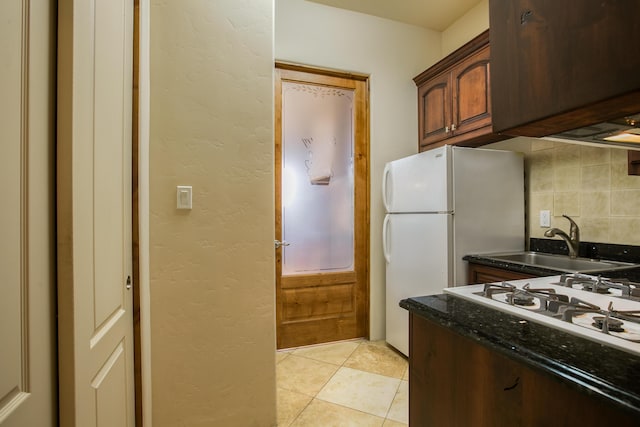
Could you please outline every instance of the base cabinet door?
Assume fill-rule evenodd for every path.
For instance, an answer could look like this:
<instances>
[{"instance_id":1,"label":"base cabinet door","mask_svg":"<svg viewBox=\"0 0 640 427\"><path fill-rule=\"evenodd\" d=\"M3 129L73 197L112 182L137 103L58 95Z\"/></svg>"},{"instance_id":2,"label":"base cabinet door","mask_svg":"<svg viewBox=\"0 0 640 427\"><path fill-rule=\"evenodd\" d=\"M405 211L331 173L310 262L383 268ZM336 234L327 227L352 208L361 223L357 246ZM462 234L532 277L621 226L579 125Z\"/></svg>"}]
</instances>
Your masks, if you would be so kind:
<instances>
[{"instance_id":1,"label":"base cabinet door","mask_svg":"<svg viewBox=\"0 0 640 427\"><path fill-rule=\"evenodd\" d=\"M632 413L621 410L602 399L585 394L557 378L512 359L419 315L410 312L409 409L409 426L420 426L456 427L461 426L488 427L512 427L567 426L596 427L606 425L619 427L638 426L638 421Z\"/></svg>"}]
</instances>

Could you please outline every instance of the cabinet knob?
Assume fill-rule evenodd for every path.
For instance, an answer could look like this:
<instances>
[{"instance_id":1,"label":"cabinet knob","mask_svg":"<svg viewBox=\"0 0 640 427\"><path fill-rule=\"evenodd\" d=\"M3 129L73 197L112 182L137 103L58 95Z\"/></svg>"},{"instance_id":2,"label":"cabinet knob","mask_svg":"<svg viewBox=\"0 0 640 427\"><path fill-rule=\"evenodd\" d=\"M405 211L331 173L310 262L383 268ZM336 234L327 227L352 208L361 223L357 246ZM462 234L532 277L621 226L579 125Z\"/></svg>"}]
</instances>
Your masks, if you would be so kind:
<instances>
[{"instance_id":1,"label":"cabinet knob","mask_svg":"<svg viewBox=\"0 0 640 427\"><path fill-rule=\"evenodd\" d=\"M450 129L449 126L445 126L445 133L449 133Z\"/></svg>"},{"instance_id":2,"label":"cabinet knob","mask_svg":"<svg viewBox=\"0 0 640 427\"><path fill-rule=\"evenodd\" d=\"M455 131L456 127L455 123L454 125L453 123L451 126L451 131Z\"/></svg>"}]
</instances>

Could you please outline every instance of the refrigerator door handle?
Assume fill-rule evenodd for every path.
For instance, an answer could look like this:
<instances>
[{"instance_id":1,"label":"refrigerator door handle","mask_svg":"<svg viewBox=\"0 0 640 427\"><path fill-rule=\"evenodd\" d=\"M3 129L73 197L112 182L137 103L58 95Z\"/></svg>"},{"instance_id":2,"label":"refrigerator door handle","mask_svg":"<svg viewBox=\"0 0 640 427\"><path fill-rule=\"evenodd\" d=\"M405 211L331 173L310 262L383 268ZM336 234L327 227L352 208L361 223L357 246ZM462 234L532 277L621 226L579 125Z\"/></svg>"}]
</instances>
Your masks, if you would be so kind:
<instances>
[{"instance_id":1,"label":"refrigerator door handle","mask_svg":"<svg viewBox=\"0 0 640 427\"><path fill-rule=\"evenodd\" d=\"M387 182L389 178L391 169L391 164L387 163L384 168L383 172L382 183L382 193L383 203L387 211L390 211L390 200L388 200Z\"/></svg>"},{"instance_id":2,"label":"refrigerator door handle","mask_svg":"<svg viewBox=\"0 0 640 427\"><path fill-rule=\"evenodd\" d=\"M386 215L384 219L383 226L383 232L382 236L383 240L383 251L384 257L387 263L389 263L392 261L390 259L391 255L388 247L388 243L389 239L388 239L390 216Z\"/></svg>"}]
</instances>

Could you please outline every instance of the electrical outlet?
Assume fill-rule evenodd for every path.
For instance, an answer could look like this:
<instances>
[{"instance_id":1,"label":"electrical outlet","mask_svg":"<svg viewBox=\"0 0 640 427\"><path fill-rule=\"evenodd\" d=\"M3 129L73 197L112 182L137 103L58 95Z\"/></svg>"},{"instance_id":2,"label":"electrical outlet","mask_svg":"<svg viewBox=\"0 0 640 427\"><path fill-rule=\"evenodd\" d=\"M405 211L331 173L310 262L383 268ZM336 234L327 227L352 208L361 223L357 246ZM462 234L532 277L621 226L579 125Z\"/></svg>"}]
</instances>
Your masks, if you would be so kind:
<instances>
[{"instance_id":1,"label":"electrical outlet","mask_svg":"<svg viewBox=\"0 0 640 427\"><path fill-rule=\"evenodd\" d=\"M539 213L540 223L540 227L544 227L546 228L550 227L550 211L548 210L541 210Z\"/></svg>"}]
</instances>

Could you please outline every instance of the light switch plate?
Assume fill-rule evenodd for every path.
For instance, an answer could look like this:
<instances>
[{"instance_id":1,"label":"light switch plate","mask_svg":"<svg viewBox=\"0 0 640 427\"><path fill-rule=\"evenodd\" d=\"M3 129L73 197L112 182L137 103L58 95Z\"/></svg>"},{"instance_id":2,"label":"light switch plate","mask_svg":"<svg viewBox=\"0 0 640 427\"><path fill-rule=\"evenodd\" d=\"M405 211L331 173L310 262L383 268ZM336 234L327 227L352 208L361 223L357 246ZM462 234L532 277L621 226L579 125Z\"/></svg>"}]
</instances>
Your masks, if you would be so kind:
<instances>
[{"instance_id":1,"label":"light switch plate","mask_svg":"<svg viewBox=\"0 0 640 427\"><path fill-rule=\"evenodd\" d=\"M177 188L177 209L192 209L192 186L179 185Z\"/></svg>"},{"instance_id":2,"label":"light switch plate","mask_svg":"<svg viewBox=\"0 0 640 427\"><path fill-rule=\"evenodd\" d=\"M541 210L539 214L540 222L540 227L544 227L546 228L550 227L550 211L548 210Z\"/></svg>"}]
</instances>

